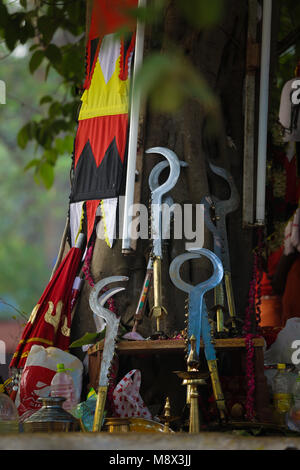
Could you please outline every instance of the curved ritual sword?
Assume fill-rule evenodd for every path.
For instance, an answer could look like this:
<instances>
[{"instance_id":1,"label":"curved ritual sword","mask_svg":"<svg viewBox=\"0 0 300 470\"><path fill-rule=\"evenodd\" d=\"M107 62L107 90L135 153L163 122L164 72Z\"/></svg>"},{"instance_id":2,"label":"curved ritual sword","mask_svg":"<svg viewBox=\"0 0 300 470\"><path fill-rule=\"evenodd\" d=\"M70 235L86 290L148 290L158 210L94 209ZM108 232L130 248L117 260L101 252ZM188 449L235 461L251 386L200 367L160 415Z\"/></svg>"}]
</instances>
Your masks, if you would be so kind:
<instances>
[{"instance_id":1,"label":"curved ritual sword","mask_svg":"<svg viewBox=\"0 0 300 470\"><path fill-rule=\"evenodd\" d=\"M208 229L212 233L213 239L213 250L217 257L222 261L222 242L221 237L217 228L215 224L213 223L211 215L211 209L214 209L214 204L210 196L206 196L200 201L204 206L204 216L205 224ZM222 335L224 331L224 322L225 300L223 285L223 279L214 289L214 308L216 311L217 329L217 333Z\"/></svg>"},{"instance_id":2,"label":"curved ritual sword","mask_svg":"<svg viewBox=\"0 0 300 470\"><path fill-rule=\"evenodd\" d=\"M164 160L155 165L150 174L148 180L149 187L152 193L160 187L159 180L161 174L164 170L170 166L169 161ZM162 207L161 211L162 220L163 222L164 218L164 209L166 209L166 205L171 209L174 203L173 198L169 195L165 193L162 198ZM166 223L165 224L162 222L161 236L162 242L166 237L170 227L170 222L171 222L170 218L166 218ZM183 168L189 165L184 161L179 161L180 167ZM173 212L169 211L168 215L172 216ZM176 181L175 184L171 187L175 187Z\"/></svg>"},{"instance_id":3,"label":"curved ritual sword","mask_svg":"<svg viewBox=\"0 0 300 470\"><path fill-rule=\"evenodd\" d=\"M153 275L153 260L151 255L149 258L145 277L142 290L140 295L137 308L134 317L134 323L132 331L124 335L124 338L129 339L136 339L135 335L138 323L141 321L145 308L148 294ZM170 195L166 194L162 197L162 220L163 218L162 227L162 241L166 239L169 232L171 220L173 213L172 208L174 201ZM151 171L148 180L149 187L152 192L160 186L159 179L162 172L170 165L168 160L164 160L155 165ZM186 167L189 165L185 162L180 160L180 167ZM167 207L169 208L168 212L166 215ZM166 217L163 217L165 213Z\"/></svg>"},{"instance_id":4,"label":"curved ritual sword","mask_svg":"<svg viewBox=\"0 0 300 470\"><path fill-rule=\"evenodd\" d=\"M214 196L204 198L207 200L202 203L206 204L205 211L205 221L208 228L212 233L214 238L214 247L217 248L216 254L220 255L224 270L224 280L227 300L229 313L233 329L236 330L236 313L234 297L232 288L230 256L227 233L226 218L228 214L236 210L239 204L239 195L232 176L226 169L219 167L209 162L209 166L214 173L226 180L229 185L231 193L228 200L220 200ZM216 291L216 304L222 306L222 298L224 302L224 298L223 289L221 285ZM206 208L208 203L213 210L214 208L216 224L215 226L210 219L209 212ZM219 249L219 244L221 247L221 253Z\"/></svg>"},{"instance_id":5,"label":"curved ritual sword","mask_svg":"<svg viewBox=\"0 0 300 470\"><path fill-rule=\"evenodd\" d=\"M154 296L154 305L152 308L152 314L156 319L157 332L160 332L160 320L163 314L167 314L166 310L162 305L162 285L161 278L162 268L161 264L162 256L162 204L163 198L177 183L180 173L180 163L176 154L172 151L163 147L154 147L147 150L146 153L153 153L162 155L167 159L170 169L170 170L167 180L162 184L155 187L151 193L151 232L153 244L152 250L153 260L153 274ZM159 173L158 171L154 173L153 179L157 178L157 185Z\"/></svg>"},{"instance_id":6,"label":"curved ritual sword","mask_svg":"<svg viewBox=\"0 0 300 470\"><path fill-rule=\"evenodd\" d=\"M187 331L188 339L194 335L196 339L196 353L199 355L201 338L203 339L205 355L210 373L211 377L214 395L220 413L221 419L225 419L226 411L224 398L221 387L218 373L216 353L213 343L211 329L208 317L206 303L204 297L205 293L214 288L222 281L223 275L223 269L221 261L214 253L209 250L203 248L201 249L189 250L191 253L185 253L178 256L171 262L169 270L171 279L175 286L187 293L189 297L188 324ZM207 280L194 286L182 280L180 276L180 269L183 263L188 260L201 258L201 256L205 256L212 262L214 270L212 276ZM189 343L188 353L191 347Z\"/></svg>"},{"instance_id":7,"label":"curved ritual sword","mask_svg":"<svg viewBox=\"0 0 300 470\"><path fill-rule=\"evenodd\" d=\"M167 159L170 168L170 172L168 178L163 184L155 186L151 193L151 213L152 221L151 225L153 244L153 254L154 258L162 258L162 204L163 198L176 184L180 175L180 163L176 154L169 149L161 147L152 147L145 152L148 154L159 154L163 156ZM154 172L153 179L155 183L155 174L159 176L160 173Z\"/></svg>"},{"instance_id":8,"label":"curved ritual sword","mask_svg":"<svg viewBox=\"0 0 300 470\"><path fill-rule=\"evenodd\" d=\"M118 287L112 288L107 291L98 298L100 291L108 284L115 282L127 281L129 277L123 276L112 276L99 281L95 286L91 292L89 300L90 307L95 314L104 319L106 326L105 338L98 384L98 391L96 407L93 426L93 431L98 432L101 430L103 419L108 387L109 385L109 374L115 350L115 343L119 329L120 317L104 307L109 298L121 291L126 289L123 287Z\"/></svg>"}]
</instances>

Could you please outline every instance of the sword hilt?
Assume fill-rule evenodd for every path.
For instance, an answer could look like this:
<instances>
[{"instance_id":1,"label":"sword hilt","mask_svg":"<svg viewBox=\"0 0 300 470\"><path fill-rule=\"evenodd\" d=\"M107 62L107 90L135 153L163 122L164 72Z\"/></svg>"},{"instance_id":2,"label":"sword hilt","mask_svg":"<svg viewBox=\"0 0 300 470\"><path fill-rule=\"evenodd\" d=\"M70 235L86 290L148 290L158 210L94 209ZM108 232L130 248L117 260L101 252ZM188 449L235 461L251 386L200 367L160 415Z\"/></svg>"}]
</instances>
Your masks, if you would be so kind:
<instances>
[{"instance_id":1,"label":"sword hilt","mask_svg":"<svg viewBox=\"0 0 300 470\"><path fill-rule=\"evenodd\" d=\"M222 390L218 372L217 362L216 358L215 360L209 360L207 361L208 367L210 374L213 391L217 407L219 411L220 417L222 421L226 419L227 412L225 402L224 396Z\"/></svg>"},{"instance_id":2,"label":"sword hilt","mask_svg":"<svg viewBox=\"0 0 300 470\"><path fill-rule=\"evenodd\" d=\"M93 427L93 432L100 432L102 427L104 415L104 411L106 402L108 387L109 386L99 386L98 391L96 405L94 418Z\"/></svg>"},{"instance_id":3,"label":"sword hilt","mask_svg":"<svg viewBox=\"0 0 300 470\"><path fill-rule=\"evenodd\" d=\"M153 277L154 299L154 304L151 310L151 314L156 320L157 331L160 331L160 321L163 315L167 315L167 311L162 305L162 272L161 257L155 257L153 263Z\"/></svg>"}]
</instances>

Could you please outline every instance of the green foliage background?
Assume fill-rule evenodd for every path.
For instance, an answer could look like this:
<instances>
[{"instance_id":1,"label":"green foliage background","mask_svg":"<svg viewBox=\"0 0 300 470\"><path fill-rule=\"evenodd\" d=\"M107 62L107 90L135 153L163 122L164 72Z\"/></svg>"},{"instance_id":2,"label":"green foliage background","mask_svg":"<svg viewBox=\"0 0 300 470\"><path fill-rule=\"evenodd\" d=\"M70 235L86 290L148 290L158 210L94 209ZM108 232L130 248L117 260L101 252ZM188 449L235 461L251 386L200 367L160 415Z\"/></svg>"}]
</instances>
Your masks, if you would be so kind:
<instances>
[{"instance_id":1,"label":"green foliage background","mask_svg":"<svg viewBox=\"0 0 300 470\"><path fill-rule=\"evenodd\" d=\"M0 297L11 303L21 310L29 313L41 294L48 280L56 256L68 206L69 188L69 174L73 141L76 130L76 120L84 76L86 0L0 0L0 79L5 81L7 89L7 103L0 106L0 195L1 207L0 242ZM142 91L154 109L169 112L178 111L186 98L198 100L206 111L215 117L219 111L215 94L183 52L166 38L167 48L162 55L155 50L148 54L138 77L136 89ZM222 0L173 0L189 27L201 34L202 30L216 24L222 17L226 3ZM276 80L272 87L271 110L272 119L276 122L281 88L285 81L291 78L300 55L298 38L296 44L278 58ZM281 4L281 19L278 40L285 38L289 32L298 28L300 23L299 7L294 0L279 0ZM145 8L133 10L131 14L153 26L163 19L168 0L154 0ZM0 302L0 316L12 316L16 312ZM157 43L161 45L163 38L157 36Z\"/></svg>"},{"instance_id":2,"label":"green foliage background","mask_svg":"<svg viewBox=\"0 0 300 470\"><path fill-rule=\"evenodd\" d=\"M6 83L6 104L0 105L0 199L1 203L0 246L0 318L20 317L14 307L28 315L47 284L56 257L68 207L69 189L69 175L79 99L76 88L82 81L84 73L84 40L85 2L76 0L63 7L27 1L15 2L0 1L0 79Z\"/></svg>"}]
</instances>

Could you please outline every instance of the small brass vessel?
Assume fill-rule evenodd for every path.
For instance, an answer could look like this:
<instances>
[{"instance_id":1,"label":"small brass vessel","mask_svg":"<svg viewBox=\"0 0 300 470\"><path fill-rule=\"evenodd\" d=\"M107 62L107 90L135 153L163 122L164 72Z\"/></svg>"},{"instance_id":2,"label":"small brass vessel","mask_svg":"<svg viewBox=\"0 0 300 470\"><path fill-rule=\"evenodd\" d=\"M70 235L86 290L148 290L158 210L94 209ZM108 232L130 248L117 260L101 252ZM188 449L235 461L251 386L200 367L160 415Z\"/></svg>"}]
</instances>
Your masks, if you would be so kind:
<instances>
[{"instance_id":1,"label":"small brass vessel","mask_svg":"<svg viewBox=\"0 0 300 470\"><path fill-rule=\"evenodd\" d=\"M38 401L42 402L42 407L23 422L23 426L24 432L67 432L78 431L80 428L78 420L61 407L66 398L63 397L47 397L45 398L38 398Z\"/></svg>"},{"instance_id":2,"label":"small brass vessel","mask_svg":"<svg viewBox=\"0 0 300 470\"><path fill-rule=\"evenodd\" d=\"M104 427L104 431L106 431L110 433L126 433L130 431L130 423L129 419L123 418L108 418L106 419L105 420Z\"/></svg>"}]
</instances>

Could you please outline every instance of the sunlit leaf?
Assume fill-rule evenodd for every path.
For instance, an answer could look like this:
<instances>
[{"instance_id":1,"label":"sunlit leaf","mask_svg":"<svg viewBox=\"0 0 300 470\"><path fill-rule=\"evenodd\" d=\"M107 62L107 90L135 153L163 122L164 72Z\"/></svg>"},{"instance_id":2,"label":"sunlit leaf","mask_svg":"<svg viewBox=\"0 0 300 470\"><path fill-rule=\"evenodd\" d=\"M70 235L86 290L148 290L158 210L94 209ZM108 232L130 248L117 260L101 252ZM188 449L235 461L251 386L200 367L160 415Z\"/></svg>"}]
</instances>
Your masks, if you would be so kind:
<instances>
[{"instance_id":1,"label":"sunlit leaf","mask_svg":"<svg viewBox=\"0 0 300 470\"><path fill-rule=\"evenodd\" d=\"M29 170L29 169L37 166L38 164L39 166L40 160L38 159L32 159L24 168L25 171Z\"/></svg>"},{"instance_id":2,"label":"sunlit leaf","mask_svg":"<svg viewBox=\"0 0 300 470\"><path fill-rule=\"evenodd\" d=\"M188 22L197 28L201 29L203 28L212 26L217 23L221 19L223 12L223 4L224 0L176 0L176 4L183 14Z\"/></svg>"},{"instance_id":3,"label":"sunlit leaf","mask_svg":"<svg viewBox=\"0 0 300 470\"><path fill-rule=\"evenodd\" d=\"M167 112L173 112L178 110L186 99L193 99L199 102L207 112L214 112L217 108L217 103L216 98L213 92L202 76L196 71L191 63L179 53L177 54L160 54L156 53L149 56L145 59L143 67L139 71L137 75L135 93L141 93L144 98L148 98L151 106L157 110Z\"/></svg>"},{"instance_id":4,"label":"sunlit leaf","mask_svg":"<svg viewBox=\"0 0 300 470\"><path fill-rule=\"evenodd\" d=\"M71 348L75 348L90 344L95 344L95 343L104 339L105 335L105 329L99 333L96 332L92 333L86 333L80 338L71 343L72 344L68 347Z\"/></svg>"}]
</instances>

